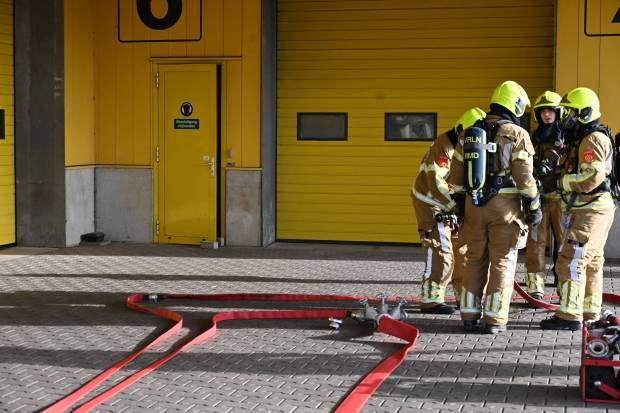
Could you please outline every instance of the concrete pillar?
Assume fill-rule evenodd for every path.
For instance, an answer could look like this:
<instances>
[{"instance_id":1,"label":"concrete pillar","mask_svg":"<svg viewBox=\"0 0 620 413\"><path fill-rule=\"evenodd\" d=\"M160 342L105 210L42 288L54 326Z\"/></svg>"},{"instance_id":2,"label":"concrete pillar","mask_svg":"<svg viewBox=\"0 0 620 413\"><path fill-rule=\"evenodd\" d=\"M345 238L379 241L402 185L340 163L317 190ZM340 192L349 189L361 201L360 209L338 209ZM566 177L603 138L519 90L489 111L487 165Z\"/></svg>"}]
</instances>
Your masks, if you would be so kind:
<instances>
[{"instance_id":1,"label":"concrete pillar","mask_svg":"<svg viewBox=\"0 0 620 413\"><path fill-rule=\"evenodd\" d=\"M65 224L65 179L64 156L65 151L64 120L64 0L19 0L14 2L15 24L15 85L16 229L17 245L60 247L66 245Z\"/></svg>"},{"instance_id":2,"label":"concrete pillar","mask_svg":"<svg viewBox=\"0 0 620 413\"><path fill-rule=\"evenodd\" d=\"M276 43L277 27L277 0L262 0L262 88L261 105L262 109L261 120L261 149L262 155L261 163L262 168L261 191L262 206L261 211L262 219L261 246L268 246L276 240L276 142L277 132L276 128L277 110L276 94L277 90L276 65L277 64L276 55L277 47Z\"/></svg>"}]
</instances>

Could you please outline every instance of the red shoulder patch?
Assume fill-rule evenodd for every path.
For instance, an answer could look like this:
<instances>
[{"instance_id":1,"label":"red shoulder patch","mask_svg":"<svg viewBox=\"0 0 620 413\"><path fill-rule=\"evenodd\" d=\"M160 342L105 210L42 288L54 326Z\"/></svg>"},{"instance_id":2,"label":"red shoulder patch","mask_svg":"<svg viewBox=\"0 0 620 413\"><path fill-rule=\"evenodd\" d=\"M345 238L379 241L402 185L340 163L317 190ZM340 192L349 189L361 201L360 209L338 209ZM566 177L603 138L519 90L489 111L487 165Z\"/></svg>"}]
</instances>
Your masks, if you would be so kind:
<instances>
[{"instance_id":1,"label":"red shoulder patch","mask_svg":"<svg viewBox=\"0 0 620 413\"><path fill-rule=\"evenodd\" d=\"M594 161L595 157L595 155L594 150L590 149L591 150L587 150L582 153L583 161L587 163L591 163Z\"/></svg>"},{"instance_id":2,"label":"red shoulder patch","mask_svg":"<svg viewBox=\"0 0 620 413\"><path fill-rule=\"evenodd\" d=\"M440 167L445 167L449 164L450 160L447 156L438 156L436 159L436 164Z\"/></svg>"}]
</instances>

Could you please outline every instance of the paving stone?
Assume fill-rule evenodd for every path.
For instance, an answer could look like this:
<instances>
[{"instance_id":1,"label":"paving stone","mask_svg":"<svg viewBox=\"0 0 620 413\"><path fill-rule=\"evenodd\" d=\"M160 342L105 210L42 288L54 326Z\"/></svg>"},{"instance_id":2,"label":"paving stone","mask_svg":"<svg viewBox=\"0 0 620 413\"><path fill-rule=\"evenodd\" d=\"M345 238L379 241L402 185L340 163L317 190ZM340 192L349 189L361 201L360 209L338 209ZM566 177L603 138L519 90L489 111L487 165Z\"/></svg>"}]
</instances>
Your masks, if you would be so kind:
<instances>
[{"instance_id":1,"label":"paving stone","mask_svg":"<svg viewBox=\"0 0 620 413\"><path fill-rule=\"evenodd\" d=\"M278 244L271 248L224 248L212 251L194 247L113 243L105 247L81 247L64 249L0 262L0 411L36 411L74 390L172 325L154 316L128 310L124 305L127 295L137 292L173 293L278 292L318 294L373 295L384 291L396 295L417 295L425 259L418 248L328 245ZM217 336L185 352L98 408L99 412L234 412L238 411L307 412L329 412L363 376L383 358L399 348L401 341L371 331L347 319L339 331L330 331L325 320L247 320L221 323ZM541 332L537 324L549 314L517 302L512 306L508 333L494 337L463 333L459 315L445 316L420 314L414 302L407 308L421 335L415 349L369 401L363 412L454 412L571 411L598 412L615 411L615 407L587 405L578 398L581 332ZM166 354L170 349L205 330L213 314L224 309L274 309L314 307L357 307L357 303L280 303L165 300L154 304L181 312L187 320L181 333L154 347L95 392L93 396ZM604 290L620 291L620 265L610 262L605 269ZM523 278L523 263L518 264L518 278Z\"/></svg>"}]
</instances>

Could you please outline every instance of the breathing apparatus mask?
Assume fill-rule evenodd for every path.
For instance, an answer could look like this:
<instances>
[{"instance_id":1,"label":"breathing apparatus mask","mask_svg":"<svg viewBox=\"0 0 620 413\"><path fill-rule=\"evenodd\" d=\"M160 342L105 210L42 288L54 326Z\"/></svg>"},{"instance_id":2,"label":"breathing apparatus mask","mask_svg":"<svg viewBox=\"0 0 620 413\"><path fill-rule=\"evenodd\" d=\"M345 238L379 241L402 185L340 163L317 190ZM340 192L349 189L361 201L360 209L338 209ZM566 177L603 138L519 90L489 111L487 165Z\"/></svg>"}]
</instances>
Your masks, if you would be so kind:
<instances>
[{"instance_id":1,"label":"breathing apparatus mask","mask_svg":"<svg viewBox=\"0 0 620 413\"><path fill-rule=\"evenodd\" d=\"M572 130L577 128L578 124L577 117L577 110L573 108L567 108L561 121L561 126L563 130L568 131Z\"/></svg>"},{"instance_id":2,"label":"breathing apparatus mask","mask_svg":"<svg viewBox=\"0 0 620 413\"><path fill-rule=\"evenodd\" d=\"M570 143L587 134L596 127L600 122L596 119L586 123L583 122L579 119L581 118L576 109L569 109L564 112L566 113L561 122L561 128L566 142Z\"/></svg>"}]
</instances>

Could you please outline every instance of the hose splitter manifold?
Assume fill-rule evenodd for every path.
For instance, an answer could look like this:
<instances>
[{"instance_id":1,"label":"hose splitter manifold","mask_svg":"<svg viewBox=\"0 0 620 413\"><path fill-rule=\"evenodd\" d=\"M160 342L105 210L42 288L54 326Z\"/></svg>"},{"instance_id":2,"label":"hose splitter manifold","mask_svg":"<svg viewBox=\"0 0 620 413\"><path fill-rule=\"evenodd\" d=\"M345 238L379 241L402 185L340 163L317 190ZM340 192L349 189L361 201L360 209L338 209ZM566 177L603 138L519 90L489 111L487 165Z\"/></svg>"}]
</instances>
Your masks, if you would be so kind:
<instances>
[{"instance_id":1,"label":"hose splitter manifold","mask_svg":"<svg viewBox=\"0 0 620 413\"><path fill-rule=\"evenodd\" d=\"M363 308L351 311L350 316L353 319L361 323L372 325L375 329L379 324L380 318L386 316L399 321L405 321L408 319L408 315L406 311L403 307L408 302L403 298L398 296L396 302L390 310L387 300L388 296L386 293L381 293L376 296L377 303L376 308L372 306L368 298L363 298L360 302ZM338 329L342 324L342 319L330 318L329 321L329 326L334 329Z\"/></svg>"}]
</instances>

